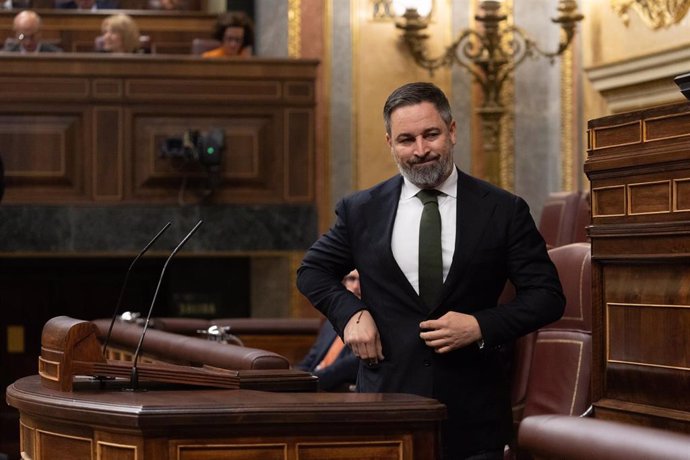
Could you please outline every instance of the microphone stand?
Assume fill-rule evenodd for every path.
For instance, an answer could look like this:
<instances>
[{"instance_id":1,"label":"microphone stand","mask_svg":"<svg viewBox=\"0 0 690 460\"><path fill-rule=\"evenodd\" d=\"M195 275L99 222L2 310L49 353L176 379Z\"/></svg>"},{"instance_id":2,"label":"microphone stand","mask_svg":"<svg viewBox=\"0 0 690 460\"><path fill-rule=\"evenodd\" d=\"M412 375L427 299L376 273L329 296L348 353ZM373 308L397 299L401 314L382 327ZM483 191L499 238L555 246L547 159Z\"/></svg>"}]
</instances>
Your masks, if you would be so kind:
<instances>
[{"instance_id":1,"label":"microphone stand","mask_svg":"<svg viewBox=\"0 0 690 460\"><path fill-rule=\"evenodd\" d=\"M173 257L196 231L203 222L203 220L199 220L198 222L189 232L177 246L168 257L162 269L156 289L144 324L142 333L133 357L133 363L131 371L130 386L132 391L138 391L138 373L137 364L144 338L147 330L158 293L166 270L169 263Z\"/></svg>"},{"instance_id":2,"label":"microphone stand","mask_svg":"<svg viewBox=\"0 0 690 460\"><path fill-rule=\"evenodd\" d=\"M132 269L136 263L171 225L169 221L149 242L132 261L127 271L119 296L108 330L103 346L102 351L103 356L105 359L108 344L112 333L113 327L120 309L124 294L128 281Z\"/></svg>"}]
</instances>

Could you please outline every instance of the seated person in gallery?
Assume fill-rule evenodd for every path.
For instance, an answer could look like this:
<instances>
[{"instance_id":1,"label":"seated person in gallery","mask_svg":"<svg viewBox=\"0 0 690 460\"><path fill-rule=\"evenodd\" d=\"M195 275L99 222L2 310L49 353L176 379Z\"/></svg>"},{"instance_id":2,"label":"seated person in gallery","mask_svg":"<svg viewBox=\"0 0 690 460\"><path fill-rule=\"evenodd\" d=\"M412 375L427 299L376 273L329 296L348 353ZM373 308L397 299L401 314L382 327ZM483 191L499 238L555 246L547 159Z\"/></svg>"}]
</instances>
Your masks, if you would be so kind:
<instances>
[{"instance_id":1,"label":"seated person in gallery","mask_svg":"<svg viewBox=\"0 0 690 460\"><path fill-rule=\"evenodd\" d=\"M310 372L319 378L319 389L325 391L349 391L350 386L355 384L358 371L358 359L352 352L350 348L345 346L342 340L337 334L330 322L326 319L321 328L314 344L302 361L294 367L298 369ZM359 281L359 275L357 270L353 270L342 280L345 287L359 297L361 296Z\"/></svg>"},{"instance_id":2,"label":"seated person in gallery","mask_svg":"<svg viewBox=\"0 0 690 460\"><path fill-rule=\"evenodd\" d=\"M140 34L139 29L136 23L129 15L123 14L118 14L107 17L103 20L101 28L102 32L102 51L112 53L135 53L139 51L140 47Z\"/></svg>"},{"instance_id":3,"label":"seated person in gallery","mask_svg":"<svg viewBox=\"0 0 690 460\"><path fill-rule=\"evenodd\" d=\"M218 48L203 53L202 57L206 58L229 57L250 57L252 54L254 35L254 29L252 20L245 14L240 12L222 14L217 20L213 37L221 43Z\"/></svg>"},{"instance_id":4,"label":"seated person in gallery","mask_svg":"<svg viewBox=\"0 0 690 460\"><path fill-rule=\"evenodd\" d=\"M8 39L5 43L2 51L18 52L23 53L46 52L58 52L63 51L59 47L41 40L42 36L41 27L42 22L40 17L36 12L29 10L23 10L14 17L13 24L13 28L15 35L15 39Z\"/></svg>"},{"instance_id":5,"label":"seated person in gallery","mask_svg":"<svg viewBox=\"0 0 690 460\"><path fill-rule=\"evenodd\" d=\"M187 11L192 9L191 1L187 0L148 0L147 5L147 9L169 11Z\"/></svg>"},{"instance_id":6,"label":"seated person in gallery","mask_svg":"<svg viewBox=\"0 0 690 460\"><path fill-rule=\"evenodd\" d=\"M55 4L55 8L62 9L75 9L89 11L93 11L107 9L117 9L119 6L119 0L56 0Z\"/></svg>"}]
</instances>

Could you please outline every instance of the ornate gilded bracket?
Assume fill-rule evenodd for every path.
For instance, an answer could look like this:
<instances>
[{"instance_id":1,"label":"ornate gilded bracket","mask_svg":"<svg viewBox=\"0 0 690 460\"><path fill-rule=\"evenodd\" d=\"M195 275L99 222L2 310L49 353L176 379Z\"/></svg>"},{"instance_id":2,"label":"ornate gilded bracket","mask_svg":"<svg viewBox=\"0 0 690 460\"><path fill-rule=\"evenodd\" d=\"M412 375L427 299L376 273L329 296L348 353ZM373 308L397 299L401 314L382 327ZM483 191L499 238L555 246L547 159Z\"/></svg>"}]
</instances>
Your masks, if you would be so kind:
<instances>
[{"instance_id":1,"label":"ornate gilded bracket","mask_svg":"<svg viewBox=\"0 0 690 460\"><path fill-rule=\"evenodd\" d=\"M611 6L618 16L620 16L626 26L630 23L629 10L633 8L650 28L655 29L666 28L678 23L684 18L690 8L690 0L611 0Z\"/></svg>"}]
</instances>

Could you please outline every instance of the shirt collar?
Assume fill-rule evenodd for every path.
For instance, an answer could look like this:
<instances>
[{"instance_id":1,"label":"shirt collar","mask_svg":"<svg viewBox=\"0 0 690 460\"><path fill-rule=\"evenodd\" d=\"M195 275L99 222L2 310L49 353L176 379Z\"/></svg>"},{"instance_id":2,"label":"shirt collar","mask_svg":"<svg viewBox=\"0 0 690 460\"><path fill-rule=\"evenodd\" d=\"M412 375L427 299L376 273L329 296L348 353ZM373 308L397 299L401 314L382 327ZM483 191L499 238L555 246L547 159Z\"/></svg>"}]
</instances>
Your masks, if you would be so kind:
<instances>
[{"instance_id":1,"label":"shirt collar","mask_svg":"<svg viewBox=\"0 0 690 460\"><path fill-rule=\"evenodd\" d=\"M435 188L446 195L457 199L457 190L458 176L457 169L454 165L450 176L445 181ZM403 176L404 181L401 193L401 199L409 199L415 196L421 189L421 188L411 182L405 177Z\"/></svg>"}]
</instances>

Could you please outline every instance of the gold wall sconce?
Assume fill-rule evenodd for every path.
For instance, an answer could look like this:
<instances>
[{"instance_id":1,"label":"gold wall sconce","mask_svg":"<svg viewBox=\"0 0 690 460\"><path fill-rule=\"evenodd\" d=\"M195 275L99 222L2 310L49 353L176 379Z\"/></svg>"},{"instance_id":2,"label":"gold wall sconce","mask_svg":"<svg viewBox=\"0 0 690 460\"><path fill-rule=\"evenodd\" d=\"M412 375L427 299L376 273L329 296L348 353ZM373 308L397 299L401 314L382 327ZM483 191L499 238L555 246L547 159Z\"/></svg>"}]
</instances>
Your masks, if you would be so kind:
<instances>
[{"instance_id":1,"label":"gold wall sconce","mask_svg":"<svg viewBox=\"0 0 690 460\"><path fill-rule=\"evenodd\" d=\"M424 32L430 22L407 0L404 13L395 26L403 31L403 39L416 64L432 73L437 69L456 64L468 71L481 88L483 96L482 104L476 111L482 123L482 144L485 161L485 173L488 180L499 184L500 155L499 146L501 119L505 112L505 108L502 103L502 91L504 84L512 75L516 67L528 57L544 56L552 61L566 50L571 43L575 34L577 23L584 18L577 10L577 2L573 0L560 0L557 8L558 16L551 21L560 25L562 32L557 48L553 51L545 51L520 27L505 23L508 18L501 10L502 2L498 0L482 0L479 4L480 13L475 16L479 29L463 29L439 57L430 57L425 43L429 36Z\"/></svg>"}]
</instances>

